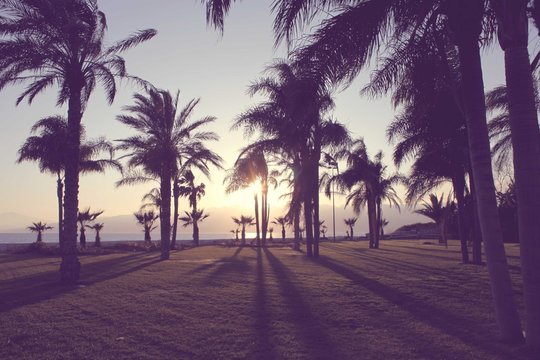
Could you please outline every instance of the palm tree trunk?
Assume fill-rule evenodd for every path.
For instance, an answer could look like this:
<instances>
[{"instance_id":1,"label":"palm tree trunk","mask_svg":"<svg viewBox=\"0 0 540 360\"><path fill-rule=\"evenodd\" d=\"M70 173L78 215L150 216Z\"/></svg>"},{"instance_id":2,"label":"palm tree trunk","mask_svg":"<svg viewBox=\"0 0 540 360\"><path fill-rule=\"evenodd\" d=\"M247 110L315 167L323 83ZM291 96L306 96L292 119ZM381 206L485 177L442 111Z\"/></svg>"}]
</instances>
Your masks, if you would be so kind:
<instances>
[{"instance_id":1,"label":"palm tree trunk","mask_svg":"<svg viewBox=\"0 0 540 360\"><path fill-rule=\"evenodd\" d=\"M151 242L150 229L147 227L145 227L144 230L144 237L145 243L149 243Z\"/></svg>"},{"instance_id":2,"label":"palm tree trunk","mask_svg":"<svg viewBox=\"0 0 540 360\"><path fill-rule=\"evenodd\" d=\"M478 212L482 234L485 244L490 279L497 320L502 338L508 341L522 339L521 327L514 299L502 237L495 196L495 189L492 172L490 148L486 119L486 113L481 62L479 47L479 37L481 30L484 11L484 0L459 0L451 3L448 19L458 45L461 75L463 86L465 111L472 171L474 175L475 188L478 202Z\"/></svg>"},{"instance_id":3,"label":"palm tree trunk","mask_svg":"<svg viewBox=\"0 0 540 360\"><path fill-rule=\"evenodd\" d=\"M456 198L458 210L458 223L460 242L461 248L462 260L465 264L469 262L469 257L467 241L467 232L465 226L465 211L464 202L465 180L463 172L459 171L455 175L452 180L453 187Z\"/></svg>"},{"instance_id":4,"label":"palm tree trunk","mask_svg":"<svg viewBox=\"0 0 540 360\"><path fill-rule=\"evenodd\" d=\"M99 247L101 246L100 239L100 235L99 231L96 231L95 243L95 247Z\"/></svg>"},{"instance_id":5,"label":"palm tree trunk","mask_svg":"<svg viewBox=\"0 0 540 360\"><path fill-rule=\"evenodd\" d=\"M294 247L293 245L294 250L299 251L300 249L300 209L295 209L295 210L293 222L294 232Z\"/></svg>"},{"instance_id":6,"label":"palm tree trunk","mask_svg":"<svg viewBox=\"0 0 540 360\"><path fill-rule=\"evenodd\" d=\"M318 165L319 161L317 157L312 165L313 167L313 186L312 190L313 200L313 235L314 239L313 244L313 254L315 258L319 257L320 226L319 191L319 167ZM320 158L320 148L318 152Z\"/></svg>"},{"instance_id":7,"label":"palm tree trunk","mask_svg":"<svg viewBox=\"0 0 540 360\"><path fill-rule=\"evenodd\" d=\"M42 232L40 231L38 231L36 242L37 243L41 243L42 241Z\"/></svg>"},{"instance_id":8,"label":"palm tree trunk","mask_svg":"<svg viewBox=\"0 0 540 360\"><path fill-rule=\"evenodd\" d=\"M354 232L352 224L350 227L350 235L352 241L354 238Z\"/></svg>"},{"instance_id":9,"label":"palm tree trunk","mask_svg":"<svg viewBox=\"0 0 540 360\"><path fill-rule=\"evenodd\" d=\"M80 264L77 254L77 223L78 201L79 171L80 147L80 129L82 114L81 97L82 85L82 73L78 82L76 78L70 81L70 95L68 103L68 115L67 138L65 169L64 224L62 246L62 260L60 268L61 282L68 284L75 284L78 280L80 276Z\"/></svg>"},{"instance_id":10,"label":"palm tree trunk","mask_svg":"<svg viewBox=\"0 0 540 360\"><path fill-rule=\"evenodd\" d=\"M81 223L80 234L80 245L82 249L85 249L86 247L86 239L84 225L85 224Z\"/></svg>"},{"instance_id":11,"label":"palm tree trunk","mask_svg":"<svg viewBox=\"0 0 540 360\"><path fill-rule=\"evenodd\" d=\"M260 230L259 213L258 196L256 192L254 196L255 207L255 211L256 229L256 236L257 246L259 246L261 245L260 240Z\"/></svg>"},{"instance_id":12,"label":"palm tree trunk","mask_svg":"<svg viewBox=\"0 0 540 360\"><path fill-rule=\"evenodd\" d=\"M518 217L520 248L526 317L526 340L528 345L540 348L540 267L540 222L538 218L540 211L540 138L533 81L527 47L528 43L528 21L526 12L527 2L523 0L510 2L501 0L496 8L499 25L499 40L505 54L505 68L513 152L513 158L517 200L518 206Z\"/></svg>"},{"instance_id":13,"label":"palm tree trunk","mask_svg":"<svg viewBox=\"0 0 540 360\"><path fill-rule=\"evenodd\" d=\"M62 252L63 230L63 181L62 181L60 173L58 173L57 176L57 188L58 210L58 224L59 240L59 244L60 252Z\"/></svg>"},{"instance_id":14,"label":"palm tree trunk","mask_svg":"<svg viewBox=\"0 0 540 360\"><path fill-rule=\"evenodd\" d=\"M244 246L245 245L246 235L245 228L245 224L242 225L241 236L241 246Z\"/></svg>"},{"instance_id":15,"label":"palm tree trunk","mask_svg":"<svg viewBox=\"0 0 540 360\"><path fill-rule=\"evenodd\" d=\"M286 234L285 230L285 226L283 224L282 227L282 242L285 242Z\"/></svg>"},{"instance_id":16,"label":"palm tree trunk","mask_svg":"<svg viewBox=\"0 0 540 360\"><path fill-rule=\"evenodd\" d=\"M265 246L266 244L266 240L268 225L268 203L267 205L268 187L267 182L266 180L262 183L262 187L261 200L262 202L261 207L262 215L261 213L262 221L262 245Z\"/></svg>"},{"instance_id":17,"label":"palm tree trunk","mask_svg":"<svg viewBox=\"0 0 540 360\"><path fill-rule=\"evenodd\" d=\"M375 228L375 233L374 231L375 238L374 240L375 246L374 246L377 250L380 246L379 241L380 228L381 220L381 199L377 196L376 205Z\"/></svg>"},{"instance_id":18,"label":"palm tree trunk","mask_svg":"<svg viewBox=\"0 0 540 360\"><path fill-rule=\"evenodd\" d=\"M179 209L179 199L180 193L179 195L178 179L176 178L174 179L173 190L173 224L172 228L171 245L171 249L175 249L176 244L177 230L178 225Z\"/></svg>"},{"instance_id":19,"label":"palm tree trunk","mask_svg":"<svg viewBox=\"0 0 540 360\"><path fill-rule=\"evenodd\" d=\"M171 222L170 218L171 204L171 172L170 163L166 155L163 158L160 182L161 202L160 221L161 243L161 260L167 260L170 256L170 240Z\"/></svg>"},{"instance_id":20,"label":"palm tree trunk","mask_svg":"<svg viewBox=\"0 0 540 360\"><path fill-rule=\"evenodd\" d=\"M478 265L482 265L482 235L480 227L476 194L473 178L472 172L469 176L471 193L472 213L471 219L472 223L470 231L473 241L473 263Z\"/></svg>"},{"instance_id":21,"label":"palm tree trunk","mask_svg":"<svg viewBox=\"0 0 540 360\"><path fill-rule=\"evenodd\" d=\"M374 248L375 246L375 240L374 233L375 232L374 219L375 215L374 206L375 208L373 199L370 194L367 203L368 222L369 230L369 248Z\"/></svg>"},{"instance_id":22,"label":"palm tree trunk","mask_svg":"<svg viewBox=\"0 0 540 360\"><path fill-rule=\"evenodd\" d=\"M306 188L304 199L304 216L306 236L306 253L308 257L313 257L313 218L312 197L310 191Z\"/></svg>"},{"instance_id":23,"label":"palm tree trunk","mask_svg":"<svg viewBox=\"0 0 540 360\"><path fill-rule=\"evenodd\" d=\"M199 246L199 230L198 223L195 219L193 222L193 238L195 246Z\"/></svg>"}]
</instances>

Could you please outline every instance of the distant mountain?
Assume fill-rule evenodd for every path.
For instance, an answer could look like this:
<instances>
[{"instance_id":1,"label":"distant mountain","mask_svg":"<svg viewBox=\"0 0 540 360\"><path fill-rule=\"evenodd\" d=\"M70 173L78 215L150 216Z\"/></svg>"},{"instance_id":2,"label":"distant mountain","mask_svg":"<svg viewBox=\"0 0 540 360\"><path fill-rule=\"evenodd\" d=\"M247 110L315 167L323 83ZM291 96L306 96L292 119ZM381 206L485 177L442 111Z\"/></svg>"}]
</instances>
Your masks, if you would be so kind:
<instances>
[{"instance_id":1,"label":"distant mountain","mask_svg":"<svg viewBox=\"0 0 540 360\"><path fill-rule=\"evenodd\" d=\"M16 233L25 232L29 231L26 229L33 222L43 221L44 220L33 217L13 212L6 212L4 213L0 213L0 232L9 233Z\"/></svg>"}]
</instances>

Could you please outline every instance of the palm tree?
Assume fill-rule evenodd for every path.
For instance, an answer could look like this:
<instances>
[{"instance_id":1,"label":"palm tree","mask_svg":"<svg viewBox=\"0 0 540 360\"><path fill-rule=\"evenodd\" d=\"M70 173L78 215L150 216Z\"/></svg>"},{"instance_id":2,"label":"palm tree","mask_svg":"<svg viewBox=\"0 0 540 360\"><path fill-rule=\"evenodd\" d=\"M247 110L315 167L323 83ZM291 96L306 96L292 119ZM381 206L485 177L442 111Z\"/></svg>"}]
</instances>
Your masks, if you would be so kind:
<instances>
[{"instance_id":1,"label":"palm tree","mask_svg":"<svg viewBox=\"0 0 540 360\"><path fill-rule=\"evenodd\" d=\"M99 210L101 211L92 212L89 207L79 212L78 211L77 221L79 222L80 228L80 245L82 249L86 249L86 240L85 231L86 223L94 221L97 217L103 213L105 211Z\"/></svg>"},{"instance_id":2,"label":"palm tree","mask_svg":"<svg viewBox=\"0 0 540 360\"><path fill-rule=\"evenodd\" d=\"M101 245L100 231L103 229L104 225L104 223L96 223L92 225L86 225L86 227L95 231L96 232L95 239L95 247L100 247Z\"/></svg>"},{"instance_id":3,"label":"palm tree","mask_svg":"<svg viewBox=\"0 0 540 360\"><path fill-rule=\"evenodd\" d=\"M148 211L139 210L138 212L134 213L134 215L138 223L143 226L144 238L145 243L147 244L151 243L151 231L155 229L158 226L154 226L155 221L159 218L159 214L155 214L153 210L146 210Z\"/></svg>"},{"instance_id":4,"label":"palm tree","mask_svg":"<svg viewBox=\"0 0 540 360\"><path fill-rule=\"evenodd\" d=\"M417 213L427 217L433 220L436 224L439 230L439 243L448 246L447 241L447 221L454 207L454 203L450 200L450 196L446 199L446 203L443 201L444 193L438 198L437 195L433 193L429 195L429 202L423 201L423 208L415 211Z\"/></svg>"},{"instance_id":5,"label":"palm tree","mask_svg":"<svg viewBox=\"0 0 540 360\"><path fill-rule=\"evenodd\" d=\"M2 38L0 42L0 90L7 85L23 83L29 84L17 100L17 104L27 98L30 104L35 96L54 84L59 87L58 105L68 104L68 122L66 148L64 221L61 272L61 282L72 284L78 280L80 272L80 264L77 257L77 231L78 185L80 150L80 126L85 108L96 84L103 84L108 102L114 101L116 90L116 79L127 77L124 60L118 54L151 38L157 33L154 29L141 31L106 48L103 39L107 28L105 14L99 11L96 0L47 1L20 0L22 1L3 1L2 6L5 14L10 14L1 18Z\"/></svg>"},{"instance_id":6,"label":"palm tree","mask_svg":"<svg viewBox=\"0 0 540 360\"><path fill-rule=\"evenodd\" d=\"M54 228L52 226L48 226L46 223L38 222L37 223L33 222L33 225L28 227L29 230L37 233L37 236L36 243L41 243L42 241L42 236L43 232Z\"/></svg>"},{"instance_id":7,"label":"palm tree","mask_svg":"<svg viewBox=\"0 0 540 360\"><path fill-rule=\"evenodd\" d=\"M528 51L528 19L527 15L529 0L512 1L506 0L491 0L490 3L496 15L498 26L498 37L500 45L505 54L505 68L513 151L514 155L514 169L517 194L522 271L526 312L526 338L527 344L540 351L540 270L537 265L540 261L540 223L536 215L540 209L540 133L537 114L535 91ZM540 5L537 1L533 1L533 10L537 15Z\"/></svg>"},{"instance_id":8,"label":"palm tree","mask_svg":"<svg viewBox=\"0 0 540 360\"><path fill-rule=\"evenodd\" d=\"M490 40L491 33L481 35L483 29L491 30L494 26L483 26L487 2L483 0L459 0L443 2L437 0L418 2L414 0L348 1L320 1L278 0L274 5L276 12L275 28L278 40L287 39L290 43L296 32L320 14L329 14L320 27L305 41L308 45L295 53L299 61L316 62L313 67L325 78L335 83L343 81L351 82L381 45L407 43L418 30L442 24L452 32L452 38L458 49L460 76L462 80L463 109L466 116L470 157L482 236L486 241L486 251L497 318L503 338L509 340L522 339L518 315L512 295L511 283L502 240L501 226L498 220L487 127L479 43L481 38ZM517 25L522 27L510 40L520 36L527 36L524 12L527 1L517 1L511 7L503 0L499 6L499 17L505 18L506 29L515 29ZM516 136L523 136L534 140L524 142L524 148L535 150L523 155L523 160L533 156L540 160L537 143L539 126L531 120L528 125L516 130ZM523 78L516 76L516 83L524 82L524 94L531 95L532 84L529 73ZM535 118L532 96L524 96L521 104L529 104L529 118ZM530 175L531 189L540 184L538 178ZM524 61L515 67L524 69L528 56L523 56ZM526 53L526 39L517 48ZM534 174L540 174L540 168L535 164ZM512 16L506 16L506 10L513 10ZM532 206L528 210L529 215L535 213ZM540 201L529 198L532 204ZM217 16L210 18L215 24ZM529 254L540 253L532 250Z\"/></svg>"},{"instance_id":9,"label":"palm tree","mask_svg":"<svg viewBox=\"0 0 540 360\"><path fill-rule=\"evenodd\" d=\"M195 245L198 246L199 244L199 229L198 224L208 217L209 217L209 214L205 214L203 209L199 210L193 209L189 212L185 210L185 216L181 217L180 216L180 220L184 222L183 226L186 227L192 225L193 227L193 240Z\"/></svg>"},{"instance_id":10,"label":"palm tree","mask_svg":"<svg viewBox=\"0 0 540 360\"><path fill-rule=\"evenodd\" d=\"M285 242L286 235L285 226L287 225L288 221L287 217L280 216L282 217L276 217L272 222L273 224L280 225L281 227L281 229L282 241Z\"/></svg>"},{"instance_id":11,"label":"palm tree","mask_svg":"<svg viewBox=\"0 0 540 360\"><path fill-rule=\"evenodd\" d=\"M31 134L40 134L30 136L21 147L18 152L18 163L25 161L37 162L41 172L48 172L56 175L57 179L57 195L58 203L59 243L61 248L61 242L63 230L63 201L64 175L66 159L67 130L68 124L66 118L59 116L54 116L41 119L32 126ZM102 138L86 140L84 126L81 125L80 136L81 140L79 169L80 173L97 172L103 173L108 166L120 170L122 169L118 162L112 159L114 153L112 145L107 141ZM109 158L95 159L102 152L109 153Z\"/></svg>"},{"instance_id":12,"label":"palm tree","mask_svg":"<svg viewBox=\"0 0 540 360\"><path fill-rule=\"evenodd\" d=\"M358 219L359 218L354 217L352 218L348 218L344 219L344 221L345 225L349 227L350 231L350 239L353 240L354 240L354 226L356 223Z\"/></svg>"},{"instance_id":13,"label":"palm tree","mask_svg":"<svg viewBox=\"0 0 540 360\"><path fill-rule=\"evenodd\" d=\"M152 209L158 212L158 215L161 211L162 203L161 193L159 188L152 188L148 193L144 194L141 200L143 203L140 208L140 210Z\"/></svg>"},{"instance_id":14,"label":"palm tree","mask_svg":"<svg viewBox=\"0 0 540 360\"><path fill-rule=\"evenodd\" d=\"M240 228L242 224L239 218L233 217L232 218L232 219L236 226L235 235L235 240L237 241L240 239L238 238L239 228Z\"/></svg>"},{"instance_id":15,"label":"palm tree","mask_svg":"<svg viewBox=\"0 0 540 360\"><path fill-rule=\"evenodd\" d=\"M205 184L201 183L198 185L195 184L195 178L193 172L189 170L185 171L185 172L183 177L178 180L178 192L180 196L184 196L188 198L189 204L192 210L192 214L196 214L197 210L197 205L198 201L205 195ZM192 217L193 225L193 233L194 245L197 246L199 245L198 238L199 240L198 231L197 217ZM195 231L197 231L197 235L196 237Z\"/></svg>"},{"instance_id":16,"label":"palm tree","mask_svg":"<svg viewBox=\"0 0 540 360\"><path fill-rule=\"evenodd\" d=\"M381 230L380 234L380 238L383 239L384 237L384 227L386 227L389 223L390 222L386 219L382 219L381 221L380 230Z\"/></svg>"},{"instance_id":17,"label":"palm tree","mask_svg":"<svg viewBox=\"0 0 540 360\"><path fill-rule=\"evenodd\" d=\"M254 217L241 215L240 218L233 218L234 221L241 226L241 245L243 246L245 245L246 235L246 226L251 226L255 225L254 222Z\"/></svg>"},{"instance_id":18,"label":"palm tree","mask_svg":"<svg viewBox=\"0 0 540 360\"><path fill-rule=\"evenodd\" d=\"M327 147L346 146L348 139L348 132L341 124L323 117L333 106L333 101L323 82L312 76L311 68L281 60L276 62L266 70L273 76L260 79L250 87L250 93L264 95L268 100L247 110L238 117L234 128L243 127L246 135L251 137L257 130L261 135L260 139L247 147L244 152L254 151L267 153L279 156L291 167L293 178L293 188L289 216L293 217L300 212L300 208L304 207L304 220L306 224L307 256L318 256L318 248L319 230L317 226L319 219L319 163L323 149Z\"/></svg>"},{"instance_id":19,"label":"palm tree","mask_svg":"<svg viewBox=\"0 0 540 360\"><path fill-rule=\"evenodd\" d=\"M269 240L272 241L273 241L273 231L274 231L273 227L269 227L271 228L268 228L269 236Z\"/></svg>"},{"instance_id":20,"label":"palm tree","mask_svg":"<svg viewBox=\"0 0 540 360\"><path fill-rule=\"evenodd\" d=\"M204 141L216 141L219 137L214 132L204 131L199 131L199 128L214 121L215 117L205 117L199 120L190 121L190 116L200 100L191 100L182 110L178 109L179 92L174 98L169 91L149 89L145 94L135 93L134 98L135 104L123 108L130 115L119 115L116 119L141 133L119 141L118 149L129 151L123 158L128 158L127 166L132 172L139 168L143 174L135 172L135 176L129 176L116 184L120 185L137 183L159 178L162 203L160 214L161 240L161 260L169 259L171 232L171 200L172 192L171 182L175 180L175 176L179 169L179 162L188 154L193 155L204 150ZM216 155L215 159L220 162L221 158Z\"/></svg>"}]
</instances>

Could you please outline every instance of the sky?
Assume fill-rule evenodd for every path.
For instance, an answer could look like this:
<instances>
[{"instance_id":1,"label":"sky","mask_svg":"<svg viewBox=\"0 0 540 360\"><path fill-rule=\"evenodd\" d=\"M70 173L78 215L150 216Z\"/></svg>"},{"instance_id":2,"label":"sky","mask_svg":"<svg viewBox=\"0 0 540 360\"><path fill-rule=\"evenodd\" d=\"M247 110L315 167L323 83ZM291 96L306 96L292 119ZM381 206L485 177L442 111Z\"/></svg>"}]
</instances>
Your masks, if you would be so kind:
<instances>
[{"instance_id":1,"label":"sky","mask_svg":"<svg viewBox=\"0 0 540 360\"><path fill-rule=\"evenodd\" d=\"M225 159L224 168L230 168L236 159L239 149L248 143L241 131L229 131L234 117L258 101L246 94L247 86L262 75L262 71L277 58L285 58L287 54L285 47L275 48L272 27L273 16L270 10L270 1L257 0L236 2L226 20L224 35L206 25L204 7L199 0L113 0L99 0L98 4L107 17L108 25L107 41L111 43L121 39L139 29L154 28L159 32L156 37L123 54L128 72L151 82L157 87L175 92L180 89L180 105L186 104L191 98L202 98L192 118L196 119L209 115L217 117L216 122L207 128L220 134L221 140L209 146ZM16 164L17 151L28 136L32 125L42 117L58 114L65 115L67 109L55 107L56 89L51 89L36 98L32 105L22 104L16 107L15 102L23 87L9 87L0 92L0 167L2 171L0 178L0 213L17 213L53 223L56 216L56 184L54 176L40 173L36 163ZM391 164L392 147L386 141L385 130L395 114L388 98L374 99L360 97L359 91L369 78L369 68L347 89L335 94L336 108L331 116L347 126L354 137L363 137L371 155L382 149L390 171L396 170ZM81 208L103 209L108 216L131 214L139 208L142 196L158 183L117 188L114 183L121 178L118 172L110 171L105 174L81 175L79 200ZM122 113L122 106L131 104L133 92L138 91L132 84L123 83L112 107L106 103L100 89L92 97L83 118L88 137L104 136L111 140L124 138L132 134L131 130L117 121L115 117ZM200 207L207 208L233 207L244 213L252 210L252 195L249 189L226 196L223 184L224 171L212 171L211 179L198 178L208 186ZM496 44L483 52L485 90L504 83L503 55ZM273 209L280 209L284 203L278 197L285 191L278 188L269 195ZM344 199L338 198L335 203L342 207ZM186 207L187 203L184 199L180 206Z\"/></svg>"}]
</instances>

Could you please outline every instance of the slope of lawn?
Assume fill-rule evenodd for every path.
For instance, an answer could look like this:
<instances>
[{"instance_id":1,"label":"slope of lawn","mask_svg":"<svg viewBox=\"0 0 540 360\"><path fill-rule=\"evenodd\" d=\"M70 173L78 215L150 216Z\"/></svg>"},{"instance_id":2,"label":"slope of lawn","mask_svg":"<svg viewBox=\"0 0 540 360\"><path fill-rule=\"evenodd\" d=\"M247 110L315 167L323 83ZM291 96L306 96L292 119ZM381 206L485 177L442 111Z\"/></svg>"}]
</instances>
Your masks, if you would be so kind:
<instances>
[{"instance_id":1,"label":"slope of lawn","mask_svg":"<svg viewBox=\"0 0 540 360\"><path fill-rule=\"evenodd\" d=\"M158 253L119 253L81 257L83 268L81 285L68 289L57 284L59 258L0 253L0 359L280 359L534 359L521 345L506 345L497 341L497 329L490 301L490 290L485 266L464 265L459 263L460 256L457 242L452 242L449 249L416 241L384 241L379 250L369 250L365 242L323 243L319 260L311 261L287 248L264 249L209 246L172 253L171 260L160 263ZM517 245L507 246L518 306L522 309Z\"/></svg>"}]
</instances>

